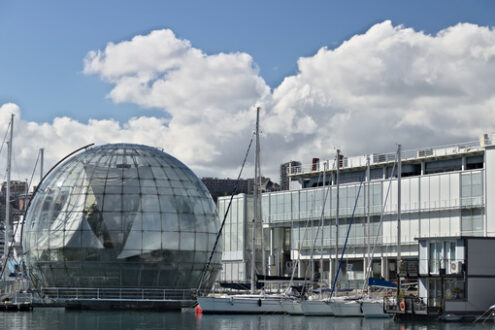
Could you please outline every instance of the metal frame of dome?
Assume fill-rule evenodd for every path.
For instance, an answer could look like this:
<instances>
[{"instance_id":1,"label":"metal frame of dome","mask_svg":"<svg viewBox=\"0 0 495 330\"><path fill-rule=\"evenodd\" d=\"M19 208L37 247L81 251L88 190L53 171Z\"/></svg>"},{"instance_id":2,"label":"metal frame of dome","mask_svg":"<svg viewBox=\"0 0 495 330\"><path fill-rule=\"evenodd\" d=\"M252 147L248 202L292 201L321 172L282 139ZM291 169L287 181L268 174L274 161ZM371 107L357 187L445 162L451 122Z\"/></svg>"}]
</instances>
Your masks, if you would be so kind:
<instances>
[{"instance_id":1,"label":"metal frame of dome","mask_svg":"<svg viewBox=\"0 0 495 330\"><path fill-rule=\"evenodd\" d=\"M195 289L213 246L219 225L215 206L206 188L188 167L171 155L148 146L131 144L109 144L91 148L70 158L66 157L46 175L38 187L27 209L22 242L29 272L38 287L123 288L144 288ZM210 288L220 267L221 248L215 251L214 262L204 283L204 288Z\"/></svg>"}]
</instances>

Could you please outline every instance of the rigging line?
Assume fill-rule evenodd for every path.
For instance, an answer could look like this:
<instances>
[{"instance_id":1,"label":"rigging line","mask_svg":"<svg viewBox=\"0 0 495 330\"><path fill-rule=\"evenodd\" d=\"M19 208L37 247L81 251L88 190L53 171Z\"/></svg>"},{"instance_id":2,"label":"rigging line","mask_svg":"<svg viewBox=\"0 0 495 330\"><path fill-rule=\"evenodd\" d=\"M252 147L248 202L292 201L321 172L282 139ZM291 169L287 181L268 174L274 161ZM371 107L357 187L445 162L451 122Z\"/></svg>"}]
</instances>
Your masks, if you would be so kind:
<instances>
[{"instance_id":1,"label":"rigging line","mask_svg":"<svg viewBox=\"0 0 495 330\"><path fill-rule=\"evenodd\" d=\"M15 226L14 233L10 240L10 244L6 258L4 259L4 263L2 269L0 273L0 278L2 277L4 272L7 261L10 256L13 245L14 242L15 244L15 237L17 233L19 226L19 225L23 226L23 222L25 221L25 215L22 220L17 221ZM28 191L34 175L40 156L40 152L39 151L38 155L33 171L31 178L31 180L28 185L27 190ZM27 203L25 203L24 208L26 208ZM4 241L8 244L7 240ZM11 200L10 202L9 200L9 206L10 204Z\"/></svg>"},{"instance_id":2,"label":"rigging line","mask_svg":"<svg viewBox=\"0 0 495 330\"><path fill-rule=\"evenodd\" d=\"M5 133L5 135L2 143L0 147L0 155L6 142L7 136L9 132L11 124L10 120L8 126L8 127ZM4 178L5 180L6 175L6 173ZM4 170L7 171L7 170L8 169Z\"/></svg>"},{"instance_id":3,"label":"rigging line","mask_svg":"<svg viewBox=\"0 0 495 330\"><path fill-rule=\"evenodd\" d=\"M41 151L39 151L38 154L38 156L35 163L31 177L27 187L27 191L29 194L29 192L34 175L37 168L37 166L41 156ZM24 210L27 204L27 202L25 206L24 204Z\"/></svg>"},{"instance_id":4,"label":"rigging line","mask_svg":"<svg viewBox=\"0 0 495 330\"><path fill-rule=\"evenodd\" d=\"M384 202L382 203L382 207L380 215L379 226L376 234L374 240L373 247L369 256L368 257L367 264L368 262L365 280L363 284L363 291L367 285L367 282L371 272L371 267L372 267L371 263L372 257L376 248L378 239L382 228L384 211L389 194L392 181L393 180L395 171L397 162L398 162L397 153L396 156L392 170L391 175L387 189L387 191Z\"/></svg>"},{"instance_id":5,"label":"rigging line","mask_svg":"<svg viewBox=\"0 0 495 330\"><path fill-rule=\"evenodd\" d=\"M309 230L308 230L310 222L311 222L309 214L306 221L306 222L302 240L300 238L299 240L298 249L299 253L300 253L302 246L302 242L306 241L306 239L308 235ZM307 264L304 269L304 277L303 288L302 292L304 292L306 287L307 277L307 273L309 268L309 264ZM315 206L315 202L316 198L312 198L312 201L311 210L313 210ZM316 183L317 187L322 175L320 172ZM312 262L313 256L311 251L309 260ZM316 194L316 188L312 193ZM298 260L299 261L300 257Z\"/></svg>"},{"instance_id":6,"label":"rigging line","mask_svg":"<svg viewBox=\"0 0 495 330\"><path fill-rule=\"evenodd\" d=\"M0 154L3 149L3 145L4 147L7 136L8 133L11 125L11 123L9 120L9 124L4 137L2 144L0 147Z\"/></svg>"},{"instance_id":7,"label":"rigging line","mask_svg":"<svg viewBox=\"0 0 495 330\"><path fill-rule=\"evenodd\" d=\"M327 201L329 192L331 188L331 185L328 185L328 187L326 190L324 199L322 203L322 208L320 218L320 223L317 227L316 233L315 233L311 250L311 261L313 258L313 256L317 240L321 229L321 233L323 236L323 228L324 216L326 201ZM320 278L320 280L323 275L321 269ZM326 183L323 183L323 189L325 189L324 184ZM335 159L334 161L334 166L335 164ZM321 286L320 289L321 291Z\"/></svg>"},{"instance_id":8,"label":"rigging line","mask_svg":"<svg viewBox=\"0 0 495 330\"><path fill-rule=\"evenodd\" d=\"M346 237L339 262L336 272L336 274L333 281L330 296L330 298L332 298L335 290L335 286L340 272L341 266L346 248L352 224L354 220L355 213L357 206L361 189L362 188L366 172L366 169L363 173L359 187L358 193L355 201L352 214L347 231Z\"/></svg>"},{"instance_id":9,"label":"rigging line","mask_svg":"<svg viewBox=\"0 0 495 330\"><path fill-rule=\"evenodd\" d=\"M216 249L224 227L233 199L234 195L235 195L239 188L240 183L240 179L248 157L252 144L254 135L252 135L242 163L242 165L237 178L235 186L231 194L228 206L224 214L223 220L221 224L220 228L218 232L210 255L207 263L203 269L202 273L198 287L198 292L200 291L207 271L211 264L212 259Z\"/></svg>"}]
</instances>

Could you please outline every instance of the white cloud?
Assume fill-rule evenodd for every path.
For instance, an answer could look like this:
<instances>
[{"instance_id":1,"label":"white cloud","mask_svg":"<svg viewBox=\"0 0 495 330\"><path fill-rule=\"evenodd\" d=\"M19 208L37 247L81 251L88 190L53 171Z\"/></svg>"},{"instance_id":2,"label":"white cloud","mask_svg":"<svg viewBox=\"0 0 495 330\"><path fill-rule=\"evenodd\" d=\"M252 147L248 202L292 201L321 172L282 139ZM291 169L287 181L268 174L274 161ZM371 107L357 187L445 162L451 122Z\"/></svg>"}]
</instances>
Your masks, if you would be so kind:
<instances>
[{"instance_id":1,"label":"white cloud","mask_svg":"<svg viewBox=\"0 0 495 330\"><path fill-rule=\"evenodd\" d=\"M292 148L291 157L309 162L312 156L328 155L332 146L340 146L346 154L368 153L393 150L395 143L401 143L407 148L473 140L482 132L495 130L495 79L495 30L470 24L459 24L441 31L436 35L429 35L399 26L393 26L389 20L371 27L365 34L355 36L335 49L321 48L314 56L298 59L298 74L287 78L274 90L271 110L265 125L266 130L271 135L282 135ZM301 144L293 137L299 135Z\"/></svg>"},{"instance_id":2,"label":"white cloud","mask_svg":"<svg viewBox=\"0 0 495 330\"><path fill-rule=\"evenodd\" d=\"M167 119L148 117L133 118L123 125L113 120L91 120L86 124L67 118L55 118L52 123L23 122L18 106L6 103L0 109L0 135L7 126L10 112L14 112L20 128L16 132L17 161L24 174L30 171L39 147L44 147L51 164L77 147L87 143L132 142L158 146L182 160L200 175L235 176L254 126L254 105L263 105L262 122L262 163L264 172L277 180L279 163L293 159L308 163L313 156L329 157L334 147L339 146L346 155L394 150L396 143L403 143L404 149L473 140L484 131L494 131L495 125L495 33L493 29L470 24L458 24L430 36L386 21L375 25L363 34L355 36L334 49L322 48L312 56L299 59L297 73L284 79L272 92L261 77L251 56L245 53L222 53L208 55L192 46L189 41L178 39L171 30L159 30L118 43L110 43L102 50L89 52L84 60L84 73L96 75L113 86L108 97L117 103L130 102L143 107L159 108L168 113Z\"/></svg>"},{"instance_id":3,"label":"white cloud","mask_svg":"<svg viewBox=\"0 0 495 330\"><path fill-rule=\"evenodd\" d=\"M245 53L223 53L208 55L190 45L189 41L177 39L171 30L158 30L144 36L136 36L132 40L121 42L117 44L109 43L104 50L89 52L84 60L84 72L88 74L97 74L104 80L114 85L108 96L115 102L131 102L144 107L162 108L171 116L170 123L164 132L169 150L187 163L207 171L209 175L226 175L224 170L230 169L229 175L234 176L247 143L254 124L253 107L270 94L269 88L260 76L251 56Z\"/></svg>"},{"instance_id":4,"label":"white cloud","mask_svg":"<svg viewBox=\"0 0 495 330\"><path fill-rule=\"evenodd\" d=\"M122 126L115 120L91 120L87 123L82 123L66 117L55 118L52 123L37 123L23 120L21 110L16 104L7 103L0 106L0 134L2 139L5 135L12 114L14 114L13 169L13 179L23 180L31 177L40 147L45 149L45 172L59 160L79 147L92 143L101 144L123 142L147 144L161 148L166 146L166 139L165 135L167 120L158 118L147 117L132 118ZM3 174L6 167L6 147L2 152L2 158L0 168ZM38 169L34 177L34 184L39 180Z\"/></svg>"}]
</instances>

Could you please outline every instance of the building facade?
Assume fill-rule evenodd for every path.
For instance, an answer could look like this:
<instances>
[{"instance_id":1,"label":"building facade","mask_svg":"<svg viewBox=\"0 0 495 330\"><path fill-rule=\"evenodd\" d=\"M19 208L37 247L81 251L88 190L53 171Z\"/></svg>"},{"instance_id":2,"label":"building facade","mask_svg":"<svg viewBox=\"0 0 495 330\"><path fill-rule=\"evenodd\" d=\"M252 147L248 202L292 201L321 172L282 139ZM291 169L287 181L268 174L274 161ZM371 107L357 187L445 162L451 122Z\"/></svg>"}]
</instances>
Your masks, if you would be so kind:
<instances>
[{"instance_id":1,"label":"building facade","mask_svg":"<svg viewBox=\"0 0 495 330\"><path fill-rule=\"evenodd\" d=\"M340 287L355 288L361 287L367 267L366 262L369 253L375 244L371 267L372 275L395 280L397 269L398 184L394 153L341 158L339 162L339 204L337 221L337 187L336 182L337 162L333 159L292 167L289 174L289 190L264 193L262 199L264 254L258 272L274 275L291 275L293 267L297 267L297 275L316 278L322 276L327 285L331 283L336 267L336 255L341 253L348 233L347 246L339 279ZM479 141L448 146L401 152L401 255L406 265L405 270L408 277L418 277L418 238L473 236L480 237L495 236L495 136L484 134ZM249 255L246 251L246 225L251 222L252 204L248 195L239 195L228 216L231 226L224 230L224 247L222 280L247 280L249 276L245 269L241 271L229 267L234 258L245 265L249 260ZM229 198L219 198L218 205L219 215L223 216Z\"/></svg>"}]
</instances>

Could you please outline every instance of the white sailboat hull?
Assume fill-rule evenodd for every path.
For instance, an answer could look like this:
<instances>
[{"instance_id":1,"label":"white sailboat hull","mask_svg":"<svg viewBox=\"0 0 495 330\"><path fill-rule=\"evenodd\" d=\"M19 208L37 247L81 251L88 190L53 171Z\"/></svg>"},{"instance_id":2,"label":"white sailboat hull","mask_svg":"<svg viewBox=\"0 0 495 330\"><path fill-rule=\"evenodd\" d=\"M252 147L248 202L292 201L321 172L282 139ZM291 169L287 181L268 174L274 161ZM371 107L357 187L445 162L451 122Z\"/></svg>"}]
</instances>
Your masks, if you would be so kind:
<instances>
[{"instance_id":1,"label":"white sailboat hull","mask_svg":"<svg viewBox=\"0 0 495 330\"><path fill-rule=\"evenodd\" d=\"M304 315L311 316L330 316L334 315L332 306L332 302L321 300L309 300L305 301L301 301L301 307L304 314Z\"/></svg>"},{"instance_id":2,"label":"white sailboat hull","mask_svg":"<svg viewBox=\"0 0 495 330\"><path fill-rule=\"evenodd\" d=\"M262 314L283 313L285 312L282 306L282 298L274 297L252 296L253 297L244 296L240 297L232 296L226 296L224 297L198 297L198 301L203 313L230 313L253 314Z\"/></svg>"},{"instance_id":3,"label":"white sailboat hull","mask_svg":"<svg viewBox=\"0 0 495 330\"><path fill-rule=\"evenodd\" d=\"M359 317L363 316L363 314L361 310L361 305L359 301L333 301L332 304L332 308L335 316L342 317Z\"/></svg>"},{"instance_id":4,"label":"white sailboat hull","mask_svg":"<svg viewBox=\"0 0 495 330\"><path fill-rule=\"evenodd\" d=\"M387 318L391 316L390 314L385 313L383 303L383 301L376 300L374 301L363 301L362 304L362 308L363 314L365 318Z\"/></svg>"},{"instance_id":5,"label":"white sailboat hull","mask_svg":"<svg viewBox=\"0 0 495 330\"><path fill-rule=\"evenodd\" d=\"M285 300L281 302L282 308L284 309L285 313L292 315L304 315L304 313L302 309L302 305L300 301L294 300Z\"/></svg>"}]
</instances>

